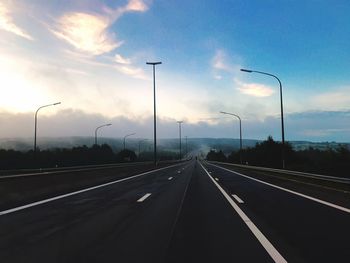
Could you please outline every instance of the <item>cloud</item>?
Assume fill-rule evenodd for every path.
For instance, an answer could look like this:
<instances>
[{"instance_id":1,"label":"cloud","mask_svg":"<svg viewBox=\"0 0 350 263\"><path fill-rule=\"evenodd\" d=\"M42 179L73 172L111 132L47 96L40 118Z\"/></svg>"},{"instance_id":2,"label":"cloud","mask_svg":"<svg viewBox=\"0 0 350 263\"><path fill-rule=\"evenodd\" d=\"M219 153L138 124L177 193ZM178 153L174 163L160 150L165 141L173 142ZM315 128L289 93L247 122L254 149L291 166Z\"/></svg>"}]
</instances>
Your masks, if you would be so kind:
<instances>
[{"instance_id":1,"label":"cloud","mask_svg":"<svg viewBox=\"0 0 350 263\"><path fill-rule=\"evenodd\" d=\"M58 19L55 29L54 27L49 29L59 38L64 40L78 50L94 56L110 52L123 44L123 41L118 41L115 36L115 34L108 31L109 27L116 22L117 19L125 13L130 12L143 12L149 9L143 0L129 0L127 4L114 10L107 8L103 9L103 14L97 14L77 12L73 12L67 13Z\"/></svg>"},{"instance_id":2,"label":"cloud","mask_svg":"<svg viewBox=\"0 0 350 263\"><path fill-rule=\"evenodd\" d=\"M52 31L56 36L66 41L77 49L81 51L89 53L93 55L98 55L109 52L120 46L123 43L116 41L114 35L109 33L107 30L111 23L108 18L99 15L95 15L84 13L68 13L61 17L58 22L58 29Z\"/></svg>"},{"instance_id":3,"label":"cloud","mask_svg":"<svg viewBox=\"0 0 350 263\"><path fill-rule=\"evenodd\" d=\"M350 91L350 87L341 87L343 88L339 88L332 91L322 93L315 96L311 99L312 104L318 105L325 109L332 110L346 109L349 108L350 102L350 97L349 95Z\"/></svg>"},{"instance_id":4,"label":"cloud","mask_svg":"<svg viewBox=\"0 0 350 263\"><path fill-rule=\"evenodd\" d=\"M115 62L117 62L119 64L129 65L131 64L131 60L127 58L125 58L119 54L116 54L114 58Z\"/></svg>"},{"instance_id":5,"label":"cloud","mask_svg":"<svg viewBox=\"0 0 350 263\"><path fill-rule=\"evenodd\" d=\"M227 60L227 57L224 51L220 49L218 50L217 50L212 60L212 67L217 70L222 70L227 72L231 72L233 71L233 67L228 64L226 60Z\"/></svg>"},{"instance_id":6,"label":"cloud","mask_svg":"<svg viewBox=\"0 0 350 263\"><path fill-rule=\"evenodd\" d=\"M121 137L130 132L136 132L138 138L151 138L153 134L153 117L151 114L131 117L115 116L110 117L99 114L88 113L80 110L68 109L57 110L52 108L52 114L46 115L43 111L40 116L39 121L38 140L39 144L42 137L86 136L93 136L94 129L98 126L104 123L112 123L113 125L107 129L103 130L103 136L110 137ZM350 127L348 120L350 115L350 111L323 111L318 112L304 112L289 114L285 114L285 124L286 140L337 141L343 142L350 141L349 133ZM212 117L214 118L204 118L197 122L193 123L185 120L182 127L184 136L195 137L215 137L238 138L239 134L239 128L238 121L230 119L220 118ZM33 135L33 118L34 112L30 113L12 113L0 111L0 123L6 123L0 131L0 138L5 138L24 137L31 138ZM266 139L268 135L272 135L278 141L281 135L280 124L280 118L277 116L269 116L260 121L255 119L246 119L243 115L242 122L242 126L244 139ZM178 126L175 118L164 117L158 116L158 134L159 138L174 138L178 136Z\"/></svg>"},{"instance_id":7,"label":"cloud","mask_svg":"<svg viewBox=\"0 0 350 263\"><path fill-rule=\"evenodd\" d=\"M143 69L141 68L136 67L127 65L116 65L115 68L119 72L132 77L139 79L147 80L148 78L145 73Z\"/></svg>"},{"instance_id":8,"label":"cloud","mask_svg":"<svg viewBox=\"0 0 350 263\"><path fill-rule=\"evenodd\" d=\"M148 10L148 7L143 0L130 0L127 5L125 9L127 11L131 11L144 12Z\"/></svg>"},{"instance_id":9,"label":"cloud","mask_svg":"<svg viewBox=\"0 0 350 263\"><path fill-rule=\"evenodd\" d=\"M307 111L303 112L288 114L286 116L286 131L300 138L316 140L328 140L349 141L349 136L348 136L350 129L348 122L350 115L350 111Z\"/></svg>"},{"instance_id":10,"label":"cloud","mask_svg":"<svg viewBox=\"0 0 350 263\"><path fill-rule=\"evenodd\" d=\"M275 91L271 88L267 86L261 84L253 83L244 83L236 79L235 82L238 86L237 90L244 94L257 97L268 97L274 94Z\"/></svg>"},{"instance_id":11,"label":"cloud","mask_svg":"<svg viewBox=\"0 0 350 263\"><path fill-rule=\"evenodd\" d=\"M0 3L0 29L2 29L6 31L11 32L18 36L22 37L29 40L34 40L34 38L28 34L14 23L12 18L10 14L10 10L2 3Z\"/></svg>"},{"instance_id":12,"label":"cloud","mask_svg":"<svg viewBox=\"0 0 350 263\"><path fill-rule=\"evenodd\" d=\"M127 58L124 57L119 54L117 54L114 56L114 60L118 65L115 66L115 70L116 68L120 73L139 79L144 79L144 80L148 79L143 69L138 67L133 66L132 63L131 59Z\"/></svg>"}]
</instances>

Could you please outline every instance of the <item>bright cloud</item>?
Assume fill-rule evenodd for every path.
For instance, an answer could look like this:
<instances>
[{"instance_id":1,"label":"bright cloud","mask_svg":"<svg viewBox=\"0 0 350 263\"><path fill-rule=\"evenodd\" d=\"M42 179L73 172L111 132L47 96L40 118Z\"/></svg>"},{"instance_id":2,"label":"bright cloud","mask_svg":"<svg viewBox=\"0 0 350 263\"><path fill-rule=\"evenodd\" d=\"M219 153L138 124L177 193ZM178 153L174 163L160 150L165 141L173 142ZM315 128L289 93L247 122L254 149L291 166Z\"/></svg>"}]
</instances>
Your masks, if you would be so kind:
<instances>
[{"instance_id":1,"label":"bright cloud","mask_svg":"<svg viewBox=\"0 0 350 263\"><path fill-rule=\"evenodd\" d=\"M132 11L143 12L148 10L148 7L143 0L130 0L127 5L125 9L127 10L125 11Z\"/></svg>"},{"instance_id":2,"label":"bright cloud","mask_svg":"<svg viewBox=\"0 0 350 263\"><path fill-rule=\"evenodd\" d=\"M140 68L127 65L119 65L115 66L116 69L117 70L122 73L138 79L144 79L144 80L148 79L146 75L143 70L143 69Z\"/></svg>"},{"instance_id":3,"label":"bright cloud","mask_svg":"<svg viewBox=\"0 0 350 263\"><path fill-rule=\"evenodd\" d=\"M115 62L119 63L117 64L121 64L130 65L131 64L131 60L120 55L121 54L116 54L114 58Z\"/></svg>"},{"instance_id":4,"label":"bright cloud","mask_svg":"<svg viewBox=\"0 0 350 263\"><path fill-rule=\"evenodd\" d=\"M0 29L16 34L18 36L25 38L29 40L34 40L33 37L28 34L14 23L12 18L10 14L10 10L2 3L0 3Z\"/></svg>"},{"instance_id":5,"label":"bright cloud","mask_svg":"<svg viewBox=\"0 0 350 263\"><path fill-rule=\"evenodd\" d=\"M124 42L116 40L115 34L109 32L108 29L120 16L127 12L143 12L148 10L148 6L141 0L129 0L127 4L123 7L118 8L114 10L106 9L104 10L105 14L93 14L77 12L68 13L59 18L56 28L51 30L56 36L66 41L80 51L93 55L98 55L110 52L120 46ZM118 57L117 55L116 59L120 59L123 57Z\"/></svg>"},{"instance_id":6,"label":"bright cloud","mask_svg":"<svg viewBox=\"0 0 350 263\"><path fill-rule=\"evenodd\" d=\"M275 91L271 88L267 86L261 84L253 83L244 83L238 80L235 80L235 81L238 86L237 90L238 90L242 93L247 95L259 97L267 97L273 95L273 94Z\"/></svg>"},{"instance_id":7,"label":"bright cloud","mask_svg":"<svg viewBox=\"0 0 350 263\"><path fill-rule=\"evenodd\" d=\"M102 16L83 13L69 13L60 18L58 24L58 30L53 31L56 36L60 38L65 40L79 50L89 53L93 55L98 55L109 52L120 46L122 43L116 41L114 35L107 32L110 22L108 18Z\"/></svg>"},{"instance_id":8,"label":"bright cloud","mask_svg":"<svg viewBox=\"0 0 350 263\"><path fill-rule=\"evenodd\" d=\"M143 69L138 67L133 66L132 63L131 59L123 57L122 55L118 54L116 54L114 58L114 60L118 65L115 66L116 69L121 73L132 77L137 79L141 79L145 80L148 79Z\"/></svg>"}]
</instances>

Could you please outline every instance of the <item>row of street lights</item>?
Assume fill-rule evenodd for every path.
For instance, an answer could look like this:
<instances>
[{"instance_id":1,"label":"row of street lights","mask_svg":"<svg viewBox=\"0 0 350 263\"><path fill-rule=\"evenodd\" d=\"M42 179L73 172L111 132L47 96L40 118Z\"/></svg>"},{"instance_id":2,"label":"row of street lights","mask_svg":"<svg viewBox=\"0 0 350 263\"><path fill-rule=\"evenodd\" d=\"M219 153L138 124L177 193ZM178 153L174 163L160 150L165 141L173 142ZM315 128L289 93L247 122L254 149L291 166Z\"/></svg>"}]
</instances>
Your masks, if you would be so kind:
<instances>
[{"instance_id":1,"label":"row of street lights","mask_svg":"<svg viewBox=\"0 0 350 263\"><path fill-rule=\"evenodd\" d=\"M282 84L279 78L272 74L264 72L254 70L246 69L241 69L242 72L251 73L255 73L267 75L273 77L278 80L280 91L280 95L281 117L282 143L282 164L283 170L285 167L285 147L284 128L283 107ZM157 120L156 113L156 95L155 72L155 66L163 63L161 62L146 62L147 65L152 65L153 71L153 90L154 118L154 165L158 164L157 163L157 139L156 124ZM37 117L39 110L45 107L54 106L62 103L60 102L51 104L45 105L38 108L35 114L35 120L34 143L34 154L37 149ZM240 163L242 163L242 132L241 119L239 115L233 113L225 112L221 111L220 113L230 115L238 118L240 126ZM179 150L180 160L182 157L181 132L181 125L184 121L176 121L179 125L179 136L180 140L179 145ZM95 132L95 144L97 144L97 132L100 128L113 125L110 123L96 127ZM135 133L131 133L133 134L128 134L124 137L123 141L124 151L126 147L126 138L130 136L135 135ZM187 152L187 135L186 137L186 154ZM140 146L141 140L139 143L139 154L140 152Z\"/></svg>"},{"instance_id":2,"label":"row of street lights","mask_svg":"<svg viewBox=\"0 0 350 263\"><path fill-rule=\"evenodd\" d=\"M157 162L157 146L156 127L156 120L157 122L156 113L156 95L155 74L155 66L158 65L162 64L162 62L146 62L147 65L152 65L153 69L153 87L154 107L154 163L156 166ZM37 117L39 110L45 107L54 106L59 104L62 102L59 102L55 103L42 106L38 108L35 114L35 121L34 142L34 153L36 153L37 149ZM95 144L97 144L97 133L100 128L113 125L110 123L96 127L95 132ZM135 135L135 133L131 134L125 135L123 141L124 151L126 147L125 142L126 138L130 136ZM139 143L139 153L140 151L140 146L141 140ZM181 155L181 149L180 150L180 157ZM181 148L181 144L180 147Z\"/></svg>"},{"instance_id":3,"label":"row of street lights","mask_svg":"<svg viewBox=\"0 0 350 263\"><path fill-rule=\"evenodd\" d=\"M110 126L113 124L109 123L107 124L106 124L99 126L95 129L95 145L97 145L97 132L100 128ZM125 151L126 147L126 139L127 137L135 135L137 133L131 133L133 134L128 134L123 137L123 148ZM140 151L140 144L139 146L139 153Z\"/></svg>"},{"instance_id":4,"label":"row of street lights","mask_svg":"<svg viewBox=\"0 0 350 263\"><path fill-rule=\"evenodd\" d=\"M282 84L279 78L276 76L272 74L260 71L253 70L247 69L241 69L242 72L251 73L255 73L267 75L273 77L278 80L280 91L280 95L281 115L281 119L282 141L282 164L283 170L285 167L285 145L284 128L283 105ZM156 127L156 106L155 71L155 66L158 65L162 64L162 62L146 62L147 65L152 65L153 69L153 77L154 99L154 164L156 165L157 160ZM240 126L240 163L242 163L243 162L242 157L242 128L241 119L239 115L231 113L225 112L221 112L219 113L226 114L227 114L238 118ZM181 133L181 125L184 121L178 121L179 127L179 134L180 140L179 144L180 152L180 159L182 158ZM186 153L187 151L187 135L186 137Z\"/></svg>"}]
</instances>

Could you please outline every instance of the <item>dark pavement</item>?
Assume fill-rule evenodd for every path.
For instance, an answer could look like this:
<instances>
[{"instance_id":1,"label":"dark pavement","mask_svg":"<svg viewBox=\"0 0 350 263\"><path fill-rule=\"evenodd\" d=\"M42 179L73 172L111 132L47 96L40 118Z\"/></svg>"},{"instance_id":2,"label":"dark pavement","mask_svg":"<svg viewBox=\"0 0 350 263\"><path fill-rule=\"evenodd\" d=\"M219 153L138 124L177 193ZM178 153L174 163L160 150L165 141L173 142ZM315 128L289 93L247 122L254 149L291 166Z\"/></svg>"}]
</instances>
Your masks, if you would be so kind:
<instances>
[{"instance_id":1,"label":"dark pavement","mask_svg":"<svg viewBox=\"0 0 350 263\"><path fill-rule=\"evenodd\" d=\"M210 173L212 180L198 161L190 161L85 192L65 197L43 204L0 216L0 262L167 262L275 262L266 249L270 245L258 239L251 226L254 225L283 257L287 262L347 262L350 257L350 213L287 192L249 179L204 162L204 166ZM223 188L231 199L230 203L218 187ZM231 194L236 195L245 202L240 204ZM242 212L247 217L243 221ZM219 186L214 183L215 177Z\"/></svg>"}]
</instances>

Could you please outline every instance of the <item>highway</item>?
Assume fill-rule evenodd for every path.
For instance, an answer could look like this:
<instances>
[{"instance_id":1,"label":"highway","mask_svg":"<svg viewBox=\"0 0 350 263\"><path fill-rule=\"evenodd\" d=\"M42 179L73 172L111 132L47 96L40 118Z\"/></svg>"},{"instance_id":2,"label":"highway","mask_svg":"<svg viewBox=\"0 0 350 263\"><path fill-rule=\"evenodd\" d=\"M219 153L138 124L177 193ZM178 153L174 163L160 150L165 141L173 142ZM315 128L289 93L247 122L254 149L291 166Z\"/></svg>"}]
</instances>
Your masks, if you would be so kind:
<instances>
[{"instance_id":1,"label":"highway","mask_svg":"<svg viewBox=\"0 0 350 263\"><path fill-rule=\"evenodd\" d=\"M333 194L331 190L318 188L308 185L302 187L279 184L254 178L249 172L235 172L230 167L193 160L137 174L81 189L32 200L15 207L8 207L0 212L0 262L254 262L347 262L350 257L350 198L347 192ZM93 171L98 176L98 169Z\"/></svg>"}]
</instances>

